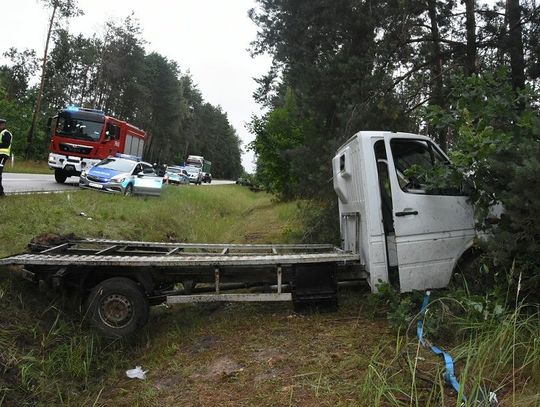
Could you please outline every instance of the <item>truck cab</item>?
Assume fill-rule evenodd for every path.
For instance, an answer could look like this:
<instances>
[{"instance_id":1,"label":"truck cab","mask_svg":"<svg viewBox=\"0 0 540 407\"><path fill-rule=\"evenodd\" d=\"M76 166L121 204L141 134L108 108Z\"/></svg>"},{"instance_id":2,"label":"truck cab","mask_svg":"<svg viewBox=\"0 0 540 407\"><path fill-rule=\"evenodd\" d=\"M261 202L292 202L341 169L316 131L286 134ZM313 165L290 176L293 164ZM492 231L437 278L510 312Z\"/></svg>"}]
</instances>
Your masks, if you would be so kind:
<instances>
[{"instance_id":1,"label":"truck cab","mask_svg":"<svg viewBox=\"0 0 540 407\"><path fill-rule=\"evenodd\" d=\"M128 123L106 115L103 111L72 106L62 110L50 120L50 130L51 134L50 151L48 162L49 168L55 170L55 178L58 183L64 183L68 177L80 175L82 171L89 168L109 156L113 156L118 153L124 153L137 156L142 156L145 136L145 132Z\"/></svg>"},{"instance_id":2,"label":"truck cab","mask_svg":"<svg viewBox=\"0 0 540 407\"><path fill-rule=\"evenodd\" d=\"M448 285L453 271L460 258L471 249L475 235L473 208L466 194L458 187L442 191L431 191L418 180L406 175L413 165L428 171L438 166L450 165L450 161L441 149L428 137L414 134L379 131L360 131L339 148L333 160L333 186L338 197L342 246L345 251L357 253L364 263L371 289L375 292L379 283L389 283L398 287L403 292L432 288L440 288Z\"/></svg>"}]
</instances>

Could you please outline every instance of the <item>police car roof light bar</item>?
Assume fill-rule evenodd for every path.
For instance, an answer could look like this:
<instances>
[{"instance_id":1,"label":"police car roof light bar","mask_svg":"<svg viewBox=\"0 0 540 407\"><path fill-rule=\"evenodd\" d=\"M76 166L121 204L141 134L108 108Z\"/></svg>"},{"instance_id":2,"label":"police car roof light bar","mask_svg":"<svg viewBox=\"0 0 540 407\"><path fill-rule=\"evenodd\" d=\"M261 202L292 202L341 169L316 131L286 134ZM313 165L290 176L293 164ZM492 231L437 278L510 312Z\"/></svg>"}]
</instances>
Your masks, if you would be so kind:
<instances>
[{"instance_id":1,"label":"police car roof light bar","mask_svg":"<svg viewBox=\"0 0 540 407\"><path fill-rule=\"evenodd\" d=\"M132 160L137 161L141 161L143 157L131 155L119 153L117 153L116 152L115 157L120 158Z\"/></svg>"}]
</instances>

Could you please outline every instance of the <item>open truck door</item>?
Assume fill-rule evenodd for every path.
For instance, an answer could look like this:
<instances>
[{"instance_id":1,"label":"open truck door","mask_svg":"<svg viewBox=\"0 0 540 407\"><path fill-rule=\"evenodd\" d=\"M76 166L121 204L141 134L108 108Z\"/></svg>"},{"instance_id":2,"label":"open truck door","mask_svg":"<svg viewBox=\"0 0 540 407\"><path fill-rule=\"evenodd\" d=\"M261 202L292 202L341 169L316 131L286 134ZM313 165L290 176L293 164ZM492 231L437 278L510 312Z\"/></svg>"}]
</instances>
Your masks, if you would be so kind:
<instances>
[{"instance_id":1,"label":"open truck door","mask_svg":"<svg viewBox=\"0 0 540 407\"><path fill-rule=\"evenodd\" d=\"M434 143L425 137L395 133L385 139L392 213L393 219L393 239L387 239L387 251L397 250L400 290L405 292L417 289L436 288L445 287L449 282L456 262L472 244L475 235L473 209L466 196L456 188L445 191L429 192L420 180L405 175L413 165L429 170L442 165L449 165L449 160Z\"/></svg>"}]
</instances>

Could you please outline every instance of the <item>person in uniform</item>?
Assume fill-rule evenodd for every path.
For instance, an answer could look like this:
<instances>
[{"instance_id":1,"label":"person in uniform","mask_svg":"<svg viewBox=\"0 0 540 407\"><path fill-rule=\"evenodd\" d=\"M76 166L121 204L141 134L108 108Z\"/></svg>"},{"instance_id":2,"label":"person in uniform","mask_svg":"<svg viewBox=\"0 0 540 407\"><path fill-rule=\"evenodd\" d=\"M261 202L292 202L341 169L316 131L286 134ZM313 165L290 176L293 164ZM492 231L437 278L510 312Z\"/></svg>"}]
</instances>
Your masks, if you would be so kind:
<instances>
[{"instance_id":1,"label":"person in uniform","mask_svg":"<svg viewBox=\"0 0 540 407\"><path fill-rule=\"evenodd\" d=\"M4 167L11 155L12 136L10 132L6 128L6 119L0 119L0 197L5 196L4 190L2 184L2 175Z\"/></svg>"}]
</instances>

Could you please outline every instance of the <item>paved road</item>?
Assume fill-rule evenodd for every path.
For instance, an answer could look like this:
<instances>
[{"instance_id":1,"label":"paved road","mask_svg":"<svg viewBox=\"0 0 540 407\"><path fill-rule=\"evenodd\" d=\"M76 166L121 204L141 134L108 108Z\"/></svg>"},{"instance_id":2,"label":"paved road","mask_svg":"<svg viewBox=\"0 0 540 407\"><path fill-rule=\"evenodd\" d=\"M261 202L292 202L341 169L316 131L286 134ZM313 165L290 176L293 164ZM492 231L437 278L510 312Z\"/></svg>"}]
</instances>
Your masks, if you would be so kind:
<instances>
[{"instance_id":1,"label":"paved road","mask_svg":"<svg viewBox=\"0 0 540 407\"><path fill-rule=\"evenodd\" d=\"M53 174L30 174L8 173L4 173L2 182L6 194L45 192L54 192L66 190L78 190L78 177L71 177L67 179L66 184L62 185L55 182Z\"/></svg>"},{"instance_id":2,"label":"paved road","mask_svg":"<svg viewBox=\"0 0 540 407\"><path fill-rule=\"evenodd\" d=\"M71 177L67 179L66 184L62 185L55 182L53 174L30 174L8 173L3 173L3 182L2 182L6 194L34 193L43 192L56 192L70 190L78 190L79 177ZM218 185L233 184L235 181L221 180L213 180L211 184L201 184L205 186L212 185Z\"/></svg>"}]
</instances>

